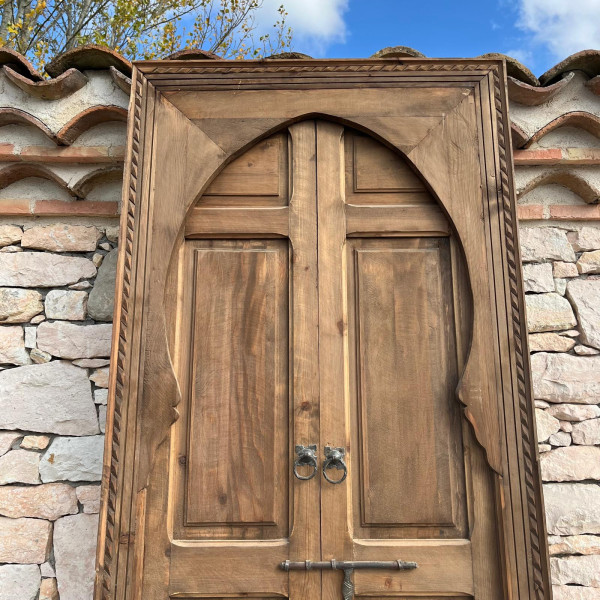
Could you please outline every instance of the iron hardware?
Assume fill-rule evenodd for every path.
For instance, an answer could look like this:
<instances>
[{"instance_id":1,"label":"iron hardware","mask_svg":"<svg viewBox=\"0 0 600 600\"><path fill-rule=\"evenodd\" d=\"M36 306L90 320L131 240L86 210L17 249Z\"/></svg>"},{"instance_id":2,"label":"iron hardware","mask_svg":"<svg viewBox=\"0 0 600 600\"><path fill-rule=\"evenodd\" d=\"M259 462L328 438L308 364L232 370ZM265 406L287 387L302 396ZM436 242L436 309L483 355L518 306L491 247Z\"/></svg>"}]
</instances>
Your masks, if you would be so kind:
<instances>
[{"instance_id":1,"label":"iron hardware","mask_svg":"<svg viewBox=\"0 0 600 600\"><path fill-rule=\"evenodd\" d=\"M309 560L295 562L287 560L280 563L280 567L285 571L298 570L342 570L344 573L344 578L342 584L342 596L343 600L353 600L354 596L354 585L352 577L355 569L381 569L404 570L411 570L418 567L417 562L409 562L400 560L390 561L338 561L334 559L328 561L321 561L313 562Z\"/></svg>"},{"instance_id":2,"label":"iron hardware","mask_svg":"<svg viewBox=\"0 0 600 600\"><path fill-rule=\"evenodd\" d=\"M300 445L296 445L295 450L297 457L294 463L293 472L297 479L302 480L311 480L316 474L318 469L317 454L317 445L312 445L306 446ZM300 475L297 468L302 466L308 466L313 468L313 471L307 475Z\"/></svg>"},{"instance_id":3,"label":"iron hardware","mask_svg":"<svg viewBox=\"0 0 600 600\"><path fill-rule=\"evenodd\" d=\"M340 447L334 448L326 446L324 450L325 458L322 469L324 478L330 483L335 484L340 484L347 478L347 466L344 459L345 455L345 448ZM336 480L330 478L327 474L327 470L334 468L338 470L343 470L343 474L341 478Z\"/></svg>"}]
</instances>

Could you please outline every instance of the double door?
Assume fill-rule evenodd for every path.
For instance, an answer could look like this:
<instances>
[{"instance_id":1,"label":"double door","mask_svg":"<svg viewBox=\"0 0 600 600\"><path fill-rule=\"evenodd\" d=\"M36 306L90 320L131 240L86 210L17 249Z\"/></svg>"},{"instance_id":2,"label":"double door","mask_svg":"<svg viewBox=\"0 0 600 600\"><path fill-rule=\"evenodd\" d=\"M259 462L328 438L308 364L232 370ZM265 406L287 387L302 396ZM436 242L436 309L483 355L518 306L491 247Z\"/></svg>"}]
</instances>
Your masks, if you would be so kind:
<instances>
[{"instance_id":1,"label":"double door","mask_svg":"<svg viewBox=\"0 0 600 600\"><path fill-rule=\"evenodd\" d=\"M254 145L218 175L188 215L180 248L171 268L170 350L182 395L163 464L151 474L147 493L168 488L164 519L145 530L146 544L154 538L166 573L152 565L152 550L146 553L141 578L142 598L170 598L330 600L342 598L343 571L307 563L339 561L416 562L416 568L356 568L352 574L355 597L377 599L504 598L494 478L455 393L467 356L472 316L464 265L446 217L420 177L397 154L373 138L333 122L306 119ZM284 562L301 563L296 571L281 568Z\"/></svg>"}]
</instances>

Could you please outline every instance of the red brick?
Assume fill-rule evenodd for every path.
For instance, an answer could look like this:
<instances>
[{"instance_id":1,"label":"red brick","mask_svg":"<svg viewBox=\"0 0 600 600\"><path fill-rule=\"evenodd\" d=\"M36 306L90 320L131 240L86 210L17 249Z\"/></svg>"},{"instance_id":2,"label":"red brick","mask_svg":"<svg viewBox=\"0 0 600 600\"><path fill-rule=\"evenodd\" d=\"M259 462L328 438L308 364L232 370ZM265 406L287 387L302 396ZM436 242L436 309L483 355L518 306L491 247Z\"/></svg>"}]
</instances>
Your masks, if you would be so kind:
<instances>
[{"instance_id":1,"label":"red brick","mask_svg":"<svg viewBox=\"0 0 600 600\"><path fill-rule=\"evenodd\" d=\"M7 216L15 215L30 214L30 205L31 201L28 199L0 199L0 215Z\"/></svg>"},{"instance_id":2,"label":"red brick","mask_svg":"<svg viewBox=\"0 0 600 600\"><path fill-rule=\"evenodd\" d=\"M534 150L515 150L513 154L515 165L520 165L557 164L562 162L563 157L561 149L536 149Z\"/></svg>"},{"instance_id":3,"label":"red brick","mask_svg":"<svg viewBox=\"0 0 600 600\"><path fill-rule=\"evenodd\" d=\"M31 162L72 163L117 163L123 161L125 152L123 147L112 148L105 146L73 147L56 147L30 146L23 149L21 153L22 159Z\"/></svg>"},{"instance_id":4,"label":"red brick","mask_svg":"<svg viewBox=\"0 0 600 600\"><path fill-rule=\"evenodd\" d=\"M535 220L544 219L544 209L543 205L518 205L517 208L517 216L519 220Z\"/></svg>"},{"instance_id":5,"label":"red brick","mask_svg":"<svg viewBox=\"0 0 600 600\"><path fill-rule=\"evenodd\" d=\"M600 220L600 205L554 205L550 207L550 218L553 219L576 220Z\"/></svg>"},{"instance_id":6,"label":"red brick","mask_svg":"<svg viewBox=\"0 0 600 600\"><path fill-rule=\"evenodd\" d=\"M48 215L55 216L79 216L102 217L119 217L118 202L88 201L72 201L50 200L40 200L35 203L33 213L38 216Z\"/></svg>"},{"instance_id":7,"label":"red brick","mask_svg":"<svg viewBox=\"0 0 600 600\"><path fill-rule=\"evenodd\" d=\"M12 157L15 156L14 151L14 145L10 143L0 143L0 160L14 160L11 158L3 158L6 156Z\"/></svg>"}]
</instances>

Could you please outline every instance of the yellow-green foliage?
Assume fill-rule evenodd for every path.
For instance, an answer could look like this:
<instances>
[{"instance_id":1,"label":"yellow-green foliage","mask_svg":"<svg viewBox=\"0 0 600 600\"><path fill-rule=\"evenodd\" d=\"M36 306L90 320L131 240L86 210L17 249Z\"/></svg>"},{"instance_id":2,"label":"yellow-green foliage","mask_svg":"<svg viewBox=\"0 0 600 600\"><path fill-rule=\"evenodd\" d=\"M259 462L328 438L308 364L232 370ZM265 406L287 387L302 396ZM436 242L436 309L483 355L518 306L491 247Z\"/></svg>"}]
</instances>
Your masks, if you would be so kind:
<instances>
[{"instance_id":1,"label":"yellow-green foliage","mask_svg":"<svg viewBox=\"0 0 600 600\"><path fill-rule=\"evenodd\" d=\"M39 68L55 55L82 44L94 43L114 49L130 59L162 57L184 48L200 48L227 58L255 58L289 49L293 33L286 23L287 12L281 5L271 33L258 33L255 16L263 0L0 0L0 45L11 47L25 55Z\"/></svg>"}]
</instances>

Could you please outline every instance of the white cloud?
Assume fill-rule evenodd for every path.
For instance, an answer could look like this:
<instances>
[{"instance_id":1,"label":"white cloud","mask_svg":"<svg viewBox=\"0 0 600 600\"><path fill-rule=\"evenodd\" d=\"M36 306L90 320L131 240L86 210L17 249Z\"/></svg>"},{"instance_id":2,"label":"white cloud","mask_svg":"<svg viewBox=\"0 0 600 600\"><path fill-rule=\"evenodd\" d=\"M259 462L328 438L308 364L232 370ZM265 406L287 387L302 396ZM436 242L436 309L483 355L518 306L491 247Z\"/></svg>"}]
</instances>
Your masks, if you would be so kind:
<instances>
[{"instance_id":1,"label":"white cloud","mask_svg":"<svg viewBox=\"0 0 600 600\"><path fill-rule=\"evenodd\" d=\"M562 59L573 53L584 49L595 48L600 48L600 0L519 0L519 27L533 35L533 45L541 45L548 49L556 59Z\"/></svg>"},{"instance_id":2,"label":"white cloud","mask_svg":"<svg viewBox=\"0 0 600 600\"><path fill-rule=\"evenodd\" d=\"M525 48L521 48L517 49L510 49L503 53L517 60L523 64L527 66L533 64L534 60L534 55L533 51Z\"/></svg>"},{"instance_id":3,"label":"white cloud","mask_svg":"<svg viewBox=\"0 0 600 600\"><path fill-rule=\"evenodd\" d=\"M315 56L321 56L325 53L328 46L333 43L344 43L346 36L346 25L344 19L344 14L348 7L349 0L264 0L259 13L260 26L271 26L277 19L277 9L282 3L288 13L287 24L293 28L294 43L294 50Z\"/></svg>"}]
</instances>

